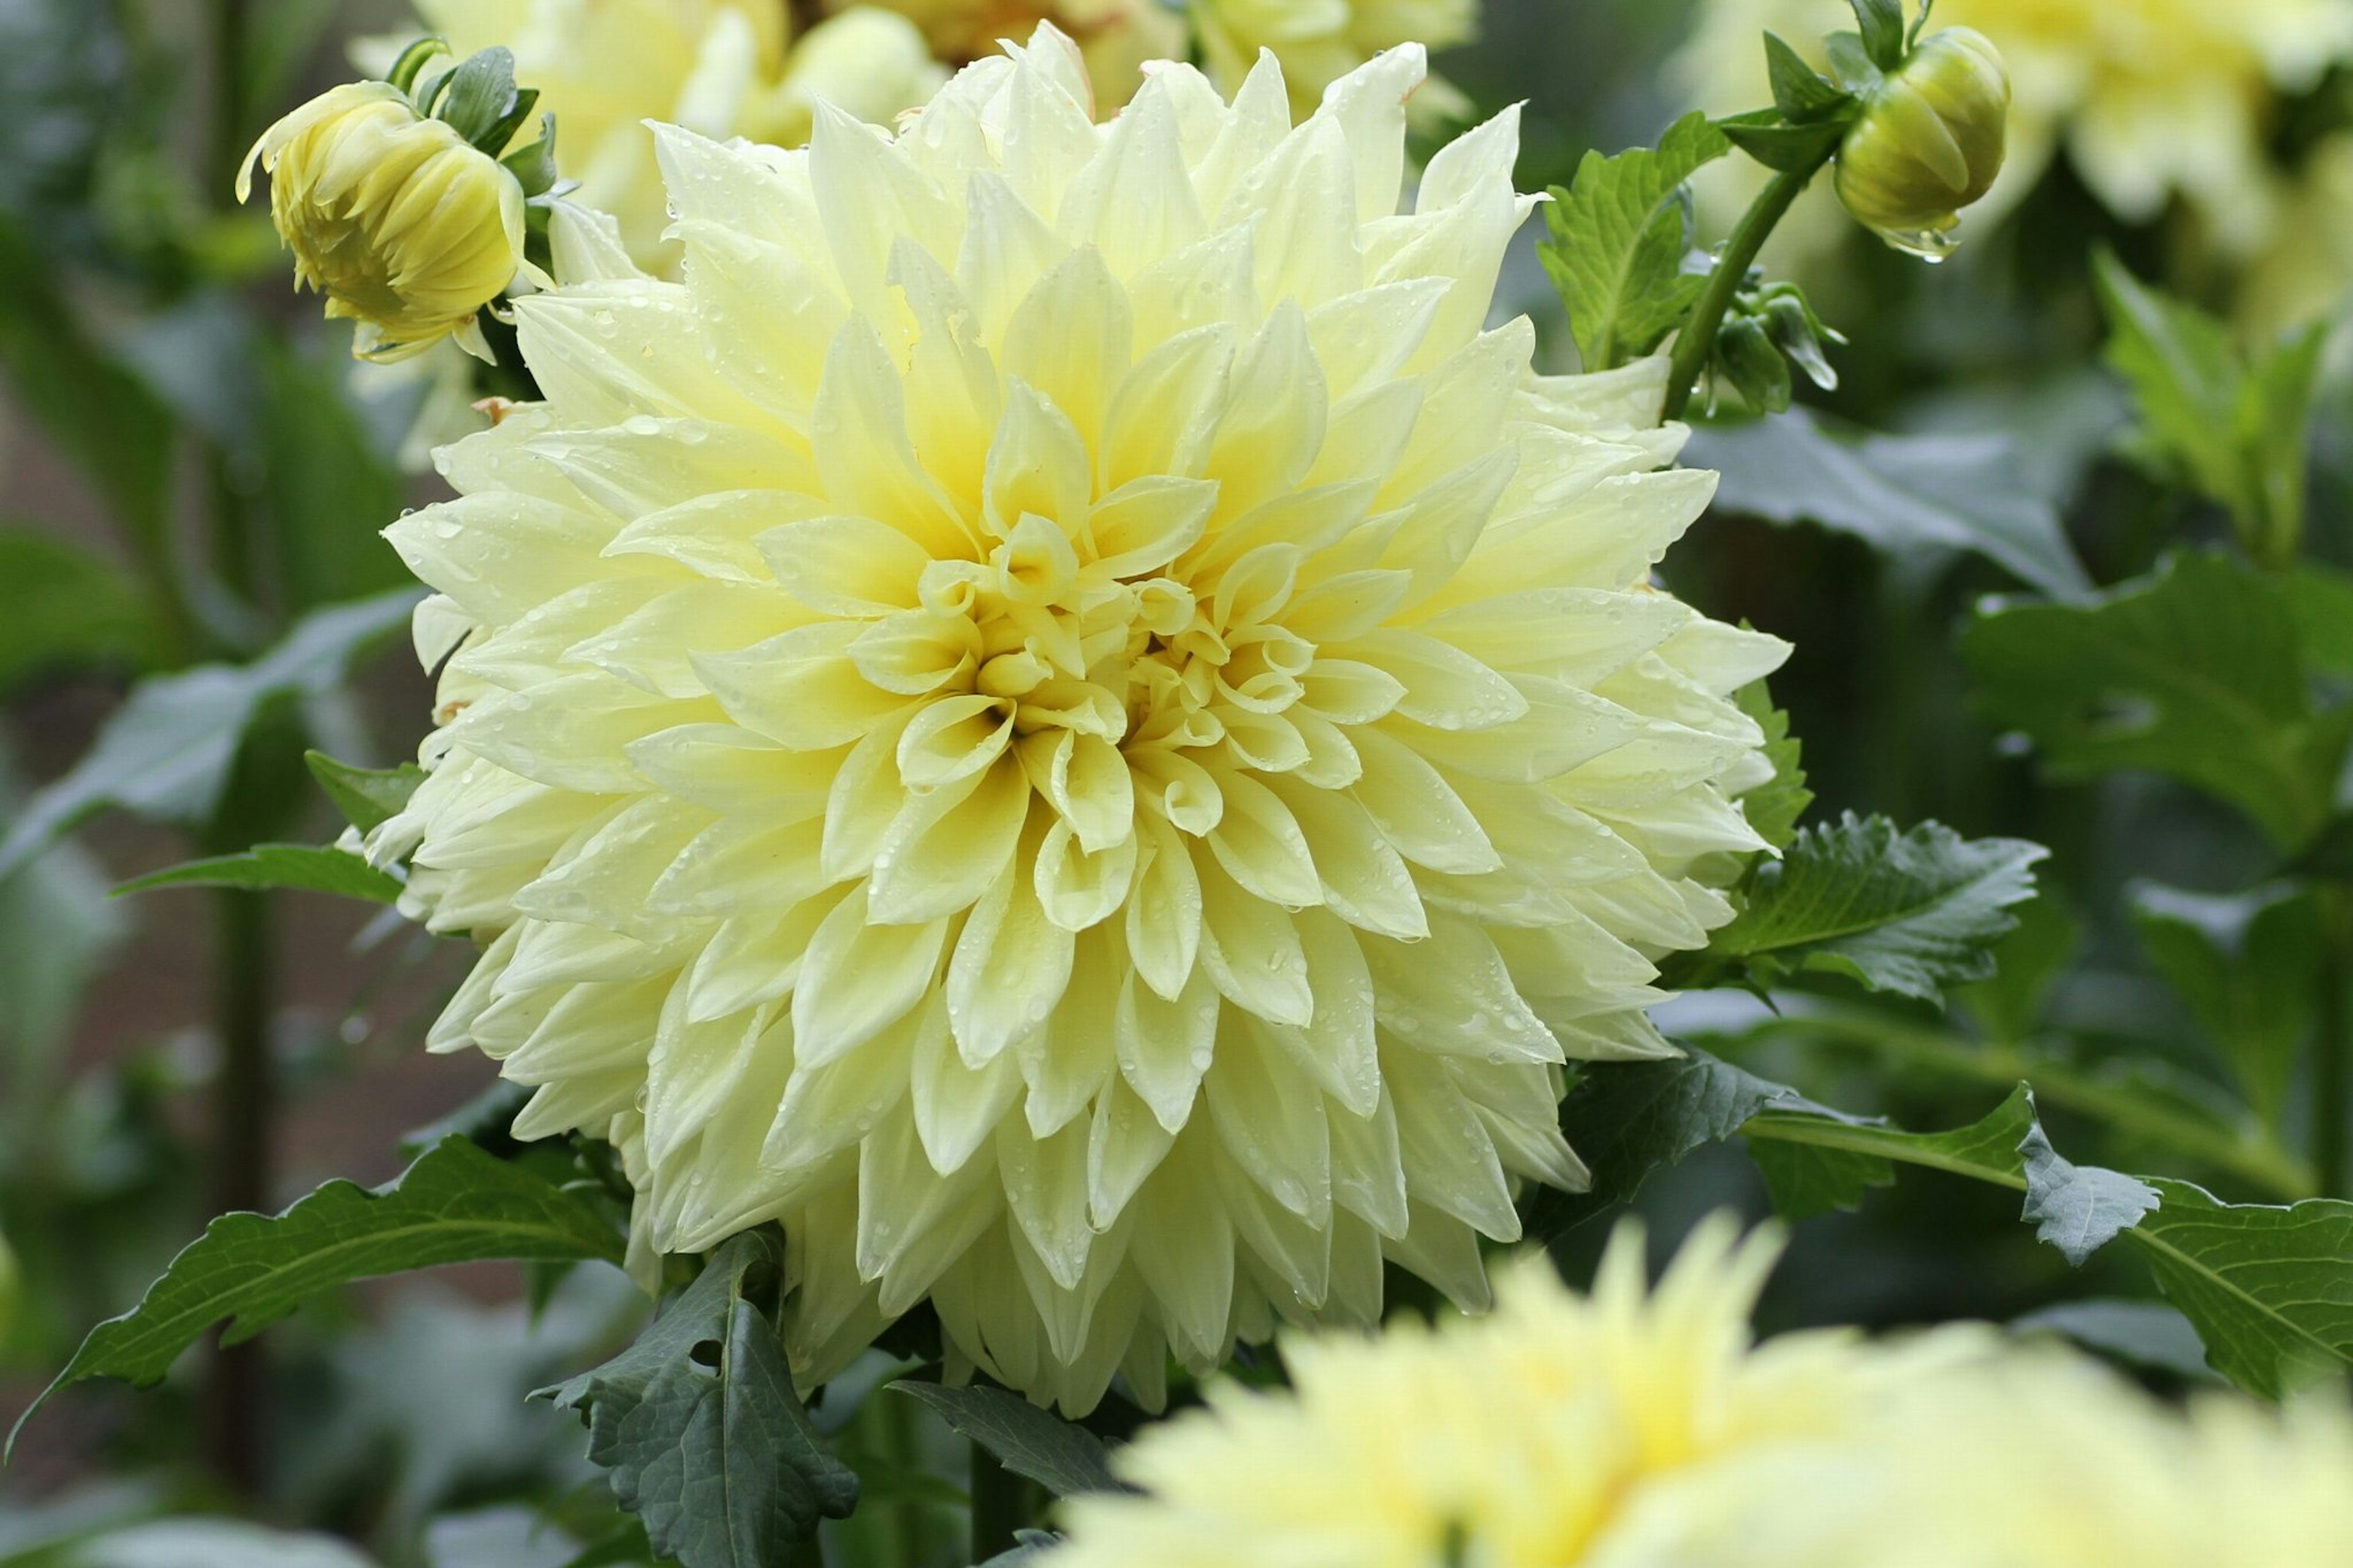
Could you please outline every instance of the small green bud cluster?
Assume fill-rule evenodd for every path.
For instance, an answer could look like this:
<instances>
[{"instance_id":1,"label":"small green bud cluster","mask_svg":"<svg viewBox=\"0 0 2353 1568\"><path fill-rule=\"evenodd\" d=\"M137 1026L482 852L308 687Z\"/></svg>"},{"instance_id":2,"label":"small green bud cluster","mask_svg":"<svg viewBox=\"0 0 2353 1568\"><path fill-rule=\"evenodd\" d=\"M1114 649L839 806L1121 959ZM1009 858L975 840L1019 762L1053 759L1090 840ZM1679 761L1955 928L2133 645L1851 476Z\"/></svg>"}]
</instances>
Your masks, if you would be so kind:
<instances>
[{"instance_id":1,"label":"small green bud cluster","mask_svg":"<svg viewBox=\"0 0 2353 1568\"><path fill-rule=\"evenodd\" d=\"M1728 307L1706 364L1705 374L1711 404L1726 388L1755 413L1778 413L1788 408L1793 389L1792 364L1822 390L1834 390L1839 380L1824 352L1825 344L1844 344L1847 340L1820 319L1797 285L1787 282L1765 283L1753 268L1746 285Z\"/></svg>"}]
</instances>

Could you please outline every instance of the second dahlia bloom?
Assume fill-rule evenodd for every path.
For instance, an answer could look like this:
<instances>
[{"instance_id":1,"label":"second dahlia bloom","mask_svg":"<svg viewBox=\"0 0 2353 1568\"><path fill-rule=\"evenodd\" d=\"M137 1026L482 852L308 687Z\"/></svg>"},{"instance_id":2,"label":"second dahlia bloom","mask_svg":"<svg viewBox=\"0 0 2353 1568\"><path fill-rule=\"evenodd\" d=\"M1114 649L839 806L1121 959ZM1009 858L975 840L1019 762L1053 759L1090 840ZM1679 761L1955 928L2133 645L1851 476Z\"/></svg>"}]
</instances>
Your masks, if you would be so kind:
<instances>
[{"instance_id":1,"label":"second dahlia bloom","mask_svg":"<svg viewBox=\"0 0 2353 1568\"><path fill-rule=\"evenodd\" d=\"M1190 67L1160 67L1116 121L1092 124L1076 47L1048 26L1027 47L970 66L893 136L821 109L811 147L795 153L659 133L685 282L613 275L519 301L519 342L547 399L444 454L459 499L403 519L388 536L438 594L418 613L419 652L443 669L427 780L373 849L413 858L409 911L490 943L432 1043L481 1048L538 1092L518 1131L587 1130L619 1144L638 1188L640 1252L703 1250L744 1226L781 1219L791 1245L788 1347L803 1377L821 1380L918 1301L936 1307L953 1363L1084 1411L1119 1369L1156 1403L1169 1351L1204 1370L1282 1318L1375 1318L1386 1258L1483 1305L1480 1237L1514 1238L1520 1185L1585 1180L1555 1115L1564 1061L1669 1052L1646 1018L1657 954L1699 945L1730 910L1698 873L1758 844L1730 795L1759 775L1759 731L1725 696L1778 663L1784 644L1705 620L1649 584L1649 568L1709 500L1712 474L1661 470L1683 432L1655 427L1660 367L1568 381L1533 374L1528 321L1484 330L1504 249L1532 205L1511 187L1516 123L1507 115L1448 147L1401 214L1406 100L1422 78L1421 51L1398 48L1348 77L1296 128L1271 60L1228 103Z\"/></svg>"},{"instance_id":2,"label":"second dahlia bloom","mask_svg":"<svg viewBox=\"0 0 2353 1568\"><path fill-rule=\"evenodd\" d=\"M1208 71L1224 88L1238 87L1263 49L1275 53L1288 76L1294 104L1302 114L1313 110L1326 86L1378 52L1409 42L1441 49L1468 42L1477 34L1479 0L1189 0ZM1469 103L1443 81L1430 81L1423 89L1416 108L1442 115L1467 114Z\"/></svg>"}]
</instances>

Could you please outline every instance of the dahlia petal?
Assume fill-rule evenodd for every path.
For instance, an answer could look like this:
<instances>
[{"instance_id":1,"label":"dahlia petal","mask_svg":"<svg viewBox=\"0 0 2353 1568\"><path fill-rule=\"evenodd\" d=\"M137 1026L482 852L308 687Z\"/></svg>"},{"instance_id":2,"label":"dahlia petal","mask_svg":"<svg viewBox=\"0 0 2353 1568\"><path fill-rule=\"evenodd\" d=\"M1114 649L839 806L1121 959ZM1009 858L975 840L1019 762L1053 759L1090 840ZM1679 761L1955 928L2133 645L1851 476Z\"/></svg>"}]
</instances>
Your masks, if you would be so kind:
<instances>
[{"instance_id":1,"label":"dahlia petal","mask_svg":"<svg viewBox=\"0 0 2353 1568\"><path fill-rule=\"evenodd\" d=\"M745 727L799 750L821 750L848 744L861 737L904 702L898 695L879 691L860 678L845 653L860 629L856 623L823 622L785 633L735 652L692 655L694 669L728 716Z\"/></svg>"},{"instance_id":2,"label":"dahlia petal","mask_svg":"<svg viewBox=\"0 0 2353 1568\"><path fill-rule=\"evenodd\" d=\"M1083 1275L1094 1233L1087 1213L1086 1155L1090 1131L1075 1121L1046 1139L1034 1139L1026 1130L1009 1122L999 1129L995 1152L1010 1211L1055 1283L1066 1291L1075 1289Z\"/></svg>"},{"instance_id":3,"label":"dahlia petal","mask_svg":"<svg viewBox=\"0 0 2353 1568\"><path fill-rule=\"evenodd\" d=\"M1068 819L1057 819L1048 830L1038 852L1035 877L1036 894L1048 920L1068 931L1082 931L1108 919L1127 898L1138 858L1136 840L1132 835L1096 853L1083 848Z\"/></svg>"},{"instance_id":4,"label":"dahlia petal","mask_svg":"<svg viewBox=\"0 0 2353 1568\"><path fill-rule=\"evenodd\" d=\"M861 887L835 908L811 939L793 995L793 1019L797 1058L805 1068L833 1062L906 1016L933 981L945 940L947 921L942 919L920 925L879 925L870 919L867 890Z\"/></svg>"},{"instance_id":5,"label":"dahlia petal","mask_svg":"<svg viewBox=\"0 0 2353 1568\"><path fill-rule=\"evenodd\" d=\"M1006 401L989 453L984 488L986 525L997 539L1008 538L1027 516L1043 521L1069 552L1069 537L1081 528L1092 505L1088 479L1091 468L1086 441L1063 408L1031 384L1015 377L1008 380ZM1057 584L1032 603L1054 603L1067 585ZM1032 364L1031 369L1062 370L1067 379L1069 367ZM1076 559L1072 552L1068 569L1075 575Z\"/></svg>"},{"instance_id":6,"label":"dahlia petal","mask_svg":"<svg viewBox=\"0 0 2353 1568\"><path fill-rule=\"evenodd\" d=\"M1089 1131L1087 1174L1090 1220L1099 1229L1106 1229L1122 1215L1173 1145L1175 1137L1124 1079L1115 1079L1097 1097Z\"/></svg>"},{"instance_id":7,"label":"dahlia petal","mask_svg":"<svg viewBox=\"0 0 2353 1568\"><path fill-rule=\"evenodd\" d=\"M1409 953L1379 936L1362 937L1374 973L1380 1026L1420 1053L1477 1059L1556 1062L1562 1059L1559 1046L1516 990L1491 934L1460 917L1433 919L1429 940Z\"/></svg>"},{"instance_id":8,"label":"dahlia petal","mask_svg":"<svg viewBox=\"0 0 2353 1568\"><path fill-rule=\"evenodd\" d=\"M1407 1182L1393 1099L1384 1088L1370 1112L1361 1115L1343 1111L1326 1118L1331 1144L1333 1190L1336 1204L1361 1218L1385 1241L1404 1237L1411 1223Z\"/></svg>"},{"instance_id":9,"label":"dahlia petal","mask_svg":"<svg viewBox=\"0 0 2353 1568\"><path fill-rule=\"evenodd\" d=\"M797 984L801 964L816 930L849 891L846 885L818 894L779 914L761 911L723 921L712 934L687 976L690 1019L698 1023L721 1018L783 998Z\"/></svg>"},{"instance_id":10,"label":"dahlia petal","mask_svg":"<svg viewBox=\"0 0 2353 1568\"><path fill-rule=\"evenodd\" d=\"M916 607L915 583L933 557L905 533L869 517L835 515L786 523L760 534L754 542L778 584L801 604L827 615L857 617Z\"/></svg>"},{"instance_id":11,"label":"dahlia petal","mask_svg":"<svg viewBox=\"0 0 2353 1568\"><path fill-rule=\"evenodd\" d=\"M765 814L731 816L709 826L683 847L642 897L647 907L659 913L722 920L759 910L791 908L831 885L818 861L824 823L813 810L800 819L778 826Z\"/></svg>"},{"instance_id":12,"label":"dahlia petal","mask_svg":"<svg viewBox=\"0 0 2353 1568\"><path fill-rule=\"evenodd\" d=\"M1310 985L1306 959L1292 912L1251 893L1228 875L1219 857L1196 855L1194 866L1202 898L1203 938L1199 951L1200 963L1219 993L1247 1011L1273 1023L1301 1025L1312 1020L1317 997Z\"/></svg>"},{"instance_id":13,"label":"dahlia petal","mask_svg":"<svg viewBox=\"0 0 2353 1568\"><path fill-rule=\"evenodd\" d=\"M723 814L755 807L772 808L785 815L820 815L844 756L841 752L805 752L789 749L746 730L726 724L691 724L659 731L632 743L628 752L630 763L639 774L669 795Z\"/></svg>"},{"instance_id":14,"label":"dahlia petal","mask_svg":"<svg viewBox=\"0 0 2353 1568\"><path fill-rule=\"evenodd\" d=\"M871 1036L871 1048L821 1062L811 1062L801 1048L804 1039L796 1021L791 1031L793 1062L788 1081L760 1153L763 1165L779 1173L805 1172L860 1142L891 1118L887 1116L907 1094L913 1042L920 1027L920 1016L903 1014Z\"/></svg>"},{"instance_id":15,"label":"dahlia petal","mask_svg":"<svg viewBox=\"0 0 2353 1568\"><path fill-rule=\"evenodd\" d=\"M1429 934L1429 923L1409 868L1362 805L1342 794L1277 777L1267 785L1289 806L1312 850L1325 906L1354 927L1398 941L1414 941Z\"/></svg>"},{"instance_id":16,"label":"dahlia petal","mask_svg":"<svg viewBox=\"0 0 2353 1568\"><path fill-rule=\"evenodd\" d=\"M1016 1061L1001 1051L984 1059L978 1067L969 1066L947 1028L947 1012L942 1011L936 1026L927 1021L916 1038L912 1067L911 1099L915 1128L933 1169L944 1175L961 1170L1004 1121L1024 1085Z\"/></svg>"},{"instance_id":17,"label":"dahlia petal","mask_svg":"<svg viewBox=\"0 0 2353 1568\"><path fill-rule=\"evenodd\" d=\"M1100 482L1116 495L1128 485L1166 478L1199 478L1238 348L1240 336L1231 326L1218 321L1170 337L1142 357L1119 385L1107 414L1098 465Z\"/></svg>"},{"instance_id":18,"label":"dahlia petal","mask_svg":"<svg viewBox=\"0 0 2353 1568\"><path fill-rule=\"evenodd\" d=\"M606 557L644 556L675 563L715 581L764 584L774 582L774 574L755 542L759 535L786 521L821 515L826 504L815 497L793 491L765 489L721 490L641 513L618 531L604 548Z\"/></svg>"},{"instance_id":19,"label":"dahlia petal","mask_svg":"<svg viewBox=\"0 0 2353 1568\"><path fill-rule=\"evenodd\" d=\"M1138 1201L1129 1256L1159 1304L1171 1342L1179 1356L1208 1365L1223 1359L1227 1322L1234 1290L1234 1247L1231 1221L1219 1197L1209 1162L1216 1158L1206 1130L1197 1129L1179 1139Z\"/></svg>"},{"instance_id":20,"label":"dahlia petal","mask_svg":"<svg viewBox=\"0 0 2353 1568\"><path fill-rule=\"evenodd\" d=\"M1214 1061L1203 1082L1204 1107L1225 1155L1285 1210L1314 1226L1328 1224L1331 1200L1328 1132L1322 1095L1282 1051L1266 1049L1249 1030L1237 1026L1221 1031Z\"/></svg>"},{"instance_id":21,"label":"dahlia petal","mask_svg":"<svg viewBox=\"0 0 2353 1568\"><path fill-rule=\"evenodd\" d=\"M1322 902L1322 893L1309 846L1293 816L1266 786L1240 771L1229 770L1219 776L1219 787L1226 808L1218 826L1206 838L1219 866L1248 892L1274 905L1295 909Z\"/></svg>"},{"instance_id":22,"label":"dahlia petal","mask_svg":"<svg viewBox=\"0 0 2353 1568\"><path fill-rule=\"evenodd\" d=\"M1168 82L1150 77L1113 122L1098 153L1072 179L1057 221L1060 231L1074 243L1096 247L1114 274L1124 277L1202 238L1206 226L1185 162Z\"/></svg>"},{"instance_id":23,"label":"dahlia petal","mask_svg":"<svg viewBox=\"0 0 2353 1568\"><path fill-rule=\"evenodd\" d=\"M1120 1073L1165 1129L1175 1134L1187 1124L1199 1085L1211 1062L1220 1005L1205 967L1197 970L1182 994L1175 1000L1163 1000L1131 973L1121 988L1111 1031Z\"/></svg>"},{"instance_id":24,"label":"dahlia petal","mask_svg":"<svg viewBox=\"0 0 2353 1568\"><path fill-rule=\"evenodd\" d=\"M1093 569L1106 577L1140 577L1169 563L1200 539L1217 502L1217 487L1210 482L1166 475L1151 475L1129 481L1094 503L1084 531Z\"/></svg>"}]
</instances>

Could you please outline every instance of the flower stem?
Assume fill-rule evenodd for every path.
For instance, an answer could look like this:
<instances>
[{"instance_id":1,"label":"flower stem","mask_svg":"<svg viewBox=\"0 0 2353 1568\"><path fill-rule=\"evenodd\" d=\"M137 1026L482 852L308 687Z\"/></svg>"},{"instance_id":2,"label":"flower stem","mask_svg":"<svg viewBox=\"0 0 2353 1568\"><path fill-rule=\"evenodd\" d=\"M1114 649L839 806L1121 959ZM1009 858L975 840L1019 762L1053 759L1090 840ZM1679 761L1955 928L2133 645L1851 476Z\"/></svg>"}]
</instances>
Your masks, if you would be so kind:
<instances>
[{"instance_id":1,"label":"flower stem","mask_svg":"<svg viewBox=\"0 0 2353 1568\"><path fill-rule=\"evenodd\" d=\"M1725 245L1704 289L1678 333L1672 357L1662 419L1679 418L1687 405L1724 316L1767 238L1812 177L1828 163L1836 145L1833 142L1816 157L1791 169L1777 173L1743 216Z\"/></svg>"},{"instance_id":2,"label":"flower stem","mask_svg":"<svg viewBox=\"0 0 2353 1568\"><path fill-rule=\"evenodd\" d=\"M1035 1523L1042 1500L1039 1489L1032 1482L1010 1471L976 1441L971 1449L972 1555L974 1563L982 1563L1017 1545L1017 1531Z\"/></svg>"}]
</instances>

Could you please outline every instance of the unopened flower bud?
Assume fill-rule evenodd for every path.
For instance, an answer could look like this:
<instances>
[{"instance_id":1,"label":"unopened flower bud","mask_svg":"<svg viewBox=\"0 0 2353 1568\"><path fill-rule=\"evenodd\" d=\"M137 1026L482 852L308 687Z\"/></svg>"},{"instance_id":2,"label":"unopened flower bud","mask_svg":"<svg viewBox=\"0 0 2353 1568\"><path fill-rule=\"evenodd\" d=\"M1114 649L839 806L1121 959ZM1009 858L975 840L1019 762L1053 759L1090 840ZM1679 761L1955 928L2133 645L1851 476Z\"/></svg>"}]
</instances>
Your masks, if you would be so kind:
<instances>
[{"instance_id":1,"label":"unopened flower bud","mask_svg":"<svg viewBox=\"0 0 2353 1568\"><path fill-rule=\"evenodd\" d=\"M354 356L385 362L408 357L451 335L486 359L476 314L506 288L524 263L525 195L515 176L443 121L425 117L401 89L382 80L339 85L270 126L249 153L237 182L238 200L248 198L254 161L272 176L271 211L275 227L295 256L297 279L327 296L326 314L356 321Z\"/></svg>"},{"instance_id":2,"label":"unopened flower bud","mask_svg":"<svg viewBox=\"0 0 2353 1568\"><path fill-rule=\"evenodd\" d=\"M1844 137L1839 154L1836 188L1849 213L1896 247L1936 260L1950 251L1960 209L1984 195L2002 166L2010 88L2007 69L1997 49L1981 33L1957 26L1928 37L1872 90L1862 114Z\"/></svg>"}]
</instances>

